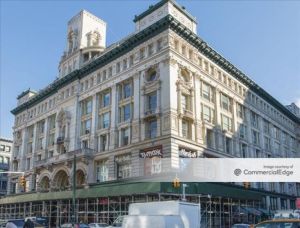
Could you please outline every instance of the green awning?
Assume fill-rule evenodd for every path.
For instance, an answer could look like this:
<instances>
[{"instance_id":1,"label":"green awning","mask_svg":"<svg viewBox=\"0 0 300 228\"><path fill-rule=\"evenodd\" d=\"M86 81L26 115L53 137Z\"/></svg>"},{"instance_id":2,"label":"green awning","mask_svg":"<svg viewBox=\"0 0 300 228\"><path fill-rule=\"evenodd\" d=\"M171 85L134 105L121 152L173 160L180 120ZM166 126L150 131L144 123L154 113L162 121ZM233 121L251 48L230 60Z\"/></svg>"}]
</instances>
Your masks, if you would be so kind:
<instances>
[{"instance_id":1,"label":"green awning","mask_svg":"<svg viewBox=\"0 0 300 228\"><path fill-rule=\"evenodd\" d=\"M77 189L76 194L76 198L90 198L114 196L141 194L152 193L174 193L181 194L182 188L173 189L172 183L146 182L115 181L96 185L93 185L86 189ZM237 186L219 183L188 183L188 188L186 188L186 194L199 194L210 195L214 197L219 197L239 199L246 199L261 200L263 194L254 190L245 189ZM58 192L31 193L19 194L5 197L0 199L0 204L21 203L39 201L60 200L72 198L72 191L56 191Z\"/></svg>"}]
</instances>

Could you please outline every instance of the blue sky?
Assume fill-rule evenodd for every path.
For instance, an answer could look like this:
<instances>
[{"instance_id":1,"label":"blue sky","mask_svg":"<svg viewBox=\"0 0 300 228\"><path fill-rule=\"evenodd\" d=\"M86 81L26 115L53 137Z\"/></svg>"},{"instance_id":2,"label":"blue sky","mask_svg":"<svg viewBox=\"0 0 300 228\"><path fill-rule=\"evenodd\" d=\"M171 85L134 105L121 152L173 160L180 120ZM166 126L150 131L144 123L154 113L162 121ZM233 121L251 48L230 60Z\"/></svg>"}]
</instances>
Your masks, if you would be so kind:
<instances>
[{"instance_id":1,"label":"blue sky","mask_svg":"<svg viewBox=\"0 0 300 228\"><path fill-rule=\"evenodd\" d=\"M65 45L67 23L70 18L82 9L86 9L107 22L108 26L107 35L107 44L117 41L135 30L133 21L134 15L141 13L157 1L125 1L91 1L86 0L82 1L0 1L1 7L1 30L0 34L1 42L0 50L1 54L0 96L0 136L12 138L13 115L9 111L16 106L16 96L29 87L35 90L39 90L54 80L58 73L57 66ZM198 35L207 42L226 58L277 99L284 104L288 104L294 101L300 103L300 1L198 1L194 0L182 1L178 0L179 4L184 5L189 12L198 19Z\"/></svg>"}]
</instances>

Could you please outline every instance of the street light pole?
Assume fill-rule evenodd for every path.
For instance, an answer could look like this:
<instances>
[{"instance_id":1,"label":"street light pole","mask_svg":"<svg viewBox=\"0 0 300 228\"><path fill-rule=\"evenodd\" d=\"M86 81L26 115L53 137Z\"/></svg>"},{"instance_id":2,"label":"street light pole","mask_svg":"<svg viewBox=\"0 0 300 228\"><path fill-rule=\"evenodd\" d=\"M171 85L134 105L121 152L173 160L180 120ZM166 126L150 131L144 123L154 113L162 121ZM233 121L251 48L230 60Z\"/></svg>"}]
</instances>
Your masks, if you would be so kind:
<instances>
[{"instance_id":1,"label":"street light pole","mask_svg":"<svg viewBox=\"0 0 300 228\"><path fill-rule=\"evenodd\" d=\"M76 207L76 156L74 153L73 162L73 177L72 192L72 196L73 216L72 214L73 220L73 224L75 228L76 218L76 211L75 213Z\"/></svg>"}]
</instances>

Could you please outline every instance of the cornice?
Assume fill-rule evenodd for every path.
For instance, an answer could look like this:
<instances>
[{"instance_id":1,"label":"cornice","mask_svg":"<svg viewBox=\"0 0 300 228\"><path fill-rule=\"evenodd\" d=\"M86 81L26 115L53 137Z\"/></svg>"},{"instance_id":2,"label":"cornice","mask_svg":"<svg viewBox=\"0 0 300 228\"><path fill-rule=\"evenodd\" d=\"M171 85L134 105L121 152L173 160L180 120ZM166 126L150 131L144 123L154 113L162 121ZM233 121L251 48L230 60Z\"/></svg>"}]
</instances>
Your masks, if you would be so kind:
<instances>
[{"instance_id":1,"label":"cornice","mask_svg":"<svg viewBox=\"0 0 300 228\"><path fill-rule=\"evenodd\" d=\"M248 77L213 49L204 41L189 29L177 20L172 15L167 15L167 16L138 33L136 33L117 45L112 49L90 63L78 70L76 70L64 77L55 81L28 101L14 109L10 112L15 115L31 107L42 100L48 97L67 84L77 79L80 79L84 77L105 65L130 51L137 46L161 32L169 28L178 34L196 48L200 52L209 59L234 77L275 107L280 111L298 124L300 124L300 119L292 113L283 105Z\"/></svg>"}]
</instances>

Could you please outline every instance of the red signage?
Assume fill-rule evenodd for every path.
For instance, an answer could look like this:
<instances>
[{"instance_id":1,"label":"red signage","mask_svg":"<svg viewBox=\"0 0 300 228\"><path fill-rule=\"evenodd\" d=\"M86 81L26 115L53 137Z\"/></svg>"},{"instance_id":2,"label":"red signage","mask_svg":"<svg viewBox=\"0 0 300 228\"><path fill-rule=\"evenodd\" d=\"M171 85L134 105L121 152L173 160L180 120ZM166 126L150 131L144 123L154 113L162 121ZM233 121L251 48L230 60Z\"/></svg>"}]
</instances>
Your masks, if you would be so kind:
<instances>
[{"instance_id":1,"label":"red signage","mask_svg":"<svg viewBox=\"0 0 300 228\"><path fill-rule=\"evenodd\" d=\"M300 209L300 198L297 198L296 201L296 208L299 209Z\"/></svg>"}]
</instances>

